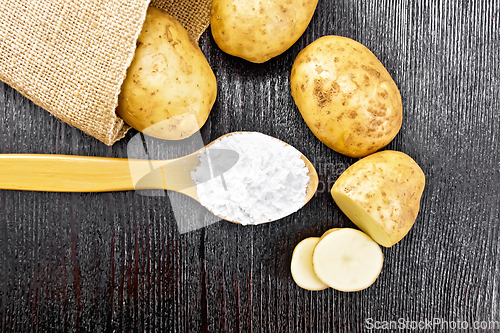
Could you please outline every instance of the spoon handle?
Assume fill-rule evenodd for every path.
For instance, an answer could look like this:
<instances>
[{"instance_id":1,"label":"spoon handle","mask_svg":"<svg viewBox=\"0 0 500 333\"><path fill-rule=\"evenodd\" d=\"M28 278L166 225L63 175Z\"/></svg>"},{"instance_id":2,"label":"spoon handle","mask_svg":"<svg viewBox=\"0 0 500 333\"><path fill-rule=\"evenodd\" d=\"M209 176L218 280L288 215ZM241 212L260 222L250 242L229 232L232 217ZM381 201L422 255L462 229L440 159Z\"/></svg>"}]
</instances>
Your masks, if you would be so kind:
<instances>
[{"instance_id":1,"label":"spoon handle","mask_svg":"<svg viewBox=\"0 0 500 333\"><path fill-rule=\"evenodd\" d=\"M135 190L134 181L141 178L167 161L132 160L121 158L91 157L42 154L1 154L0 159L0 189L60 192L95 192ZM166 188L162 170L160 169L159 178L141 182L141 188L158 189Z\"/></svg>"}]
</instances>

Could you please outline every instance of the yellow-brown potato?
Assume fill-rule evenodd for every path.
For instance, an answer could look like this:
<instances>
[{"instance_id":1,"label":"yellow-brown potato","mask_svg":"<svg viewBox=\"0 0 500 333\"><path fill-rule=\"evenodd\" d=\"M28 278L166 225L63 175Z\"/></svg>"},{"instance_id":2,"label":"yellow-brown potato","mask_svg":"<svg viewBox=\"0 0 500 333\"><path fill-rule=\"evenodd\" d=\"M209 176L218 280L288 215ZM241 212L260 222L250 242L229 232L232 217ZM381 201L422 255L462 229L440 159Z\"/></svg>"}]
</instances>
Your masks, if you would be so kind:
<instances>
[{"instance_id":1,"label":"yellow-brown potato","mask_svg":"<svg viewBox=\"0 0 500 333\"><path fill-rule=\"evenodd\" d=\"M213 72L200 49L196 43L178 21L168 14L158 9L149 7L142 31L137 41L137 47L134 58L127 72L127 76L123 84L116 112L127 124L144 133L154 137L171 140L183 139L197 132L206 121L216 98L217 90L216 80Z\"/></svg>"},{"instance_id":2,"label":"yellow-brown potato","mask_svg":"<svg viewBox=\"0 0 500 333\"><path fill-rule=\"evenodd\" d=\"M381 151L366 157L353 164L338 178L331 190L333 198L339 207L347 216L350 220L382 246L390 247L400 241L409 231L413 225L419 211L420 201L425 185L425 176L422 170L411 157L403 153L395 151Z\"/></svg>"},{"instance_id":3,"label":"yellow-brown potato","mask_svg":"<svg viewBox=\"0 0 500 333\"><path fill-rule=\"evenodd\" d=\"M211 30L215 41L224 52L247 60L256 63L262 63L282 53L292 46L303 33L307 27L314 13L318 0L276 0L272 1L252 0L213 0L211 14Z\"/></svg>"},{"instance_id":4,"label":"yellow-brown potato","mask_svg":"<svg viewBox=\"0 0 500 333\"><path fill-rule=\"evenodd\" d=\"M342 154L353 157L362 157L375 152L388 144L397 135L402 123L402 104L399 90L387 71L377 58L363 45L348 38L337 36L325 36L310 44L299 53L293 65L291 75L291 92L295 102L305 121L317 138L329 147Z\"/></svg>"}]
</instances>

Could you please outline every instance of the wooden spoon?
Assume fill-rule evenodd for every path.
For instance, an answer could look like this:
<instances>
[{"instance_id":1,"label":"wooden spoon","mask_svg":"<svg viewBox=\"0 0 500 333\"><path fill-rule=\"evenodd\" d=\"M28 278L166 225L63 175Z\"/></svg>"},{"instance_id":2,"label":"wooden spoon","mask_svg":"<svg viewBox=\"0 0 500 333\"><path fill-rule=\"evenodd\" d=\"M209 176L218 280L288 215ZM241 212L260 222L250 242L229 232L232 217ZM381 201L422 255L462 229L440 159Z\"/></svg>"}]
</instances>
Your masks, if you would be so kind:
<instances>
[{"instance_id":1,"label":"wooden spoon","mask_svg":"<svg viewBox=\"0 0 500 333\"><path fill-rule=\"evenodd\" d=\"M217 139L201 149L184 157L167 160L138 160L122 158L93 157L44 154L0 154L0 189L35 191L64 192L90 192L121 191L141 189L162 189L175 191L188 196L199 202L196 185L191 177L191 173L200 163L198 155L215 142L234 133L229 133ZM318 188L318 175L313 165L303 154L301 157L309 171L310 181L306 190L306 199L304 205L312 198Z\"/></svg>"}]
</instances>

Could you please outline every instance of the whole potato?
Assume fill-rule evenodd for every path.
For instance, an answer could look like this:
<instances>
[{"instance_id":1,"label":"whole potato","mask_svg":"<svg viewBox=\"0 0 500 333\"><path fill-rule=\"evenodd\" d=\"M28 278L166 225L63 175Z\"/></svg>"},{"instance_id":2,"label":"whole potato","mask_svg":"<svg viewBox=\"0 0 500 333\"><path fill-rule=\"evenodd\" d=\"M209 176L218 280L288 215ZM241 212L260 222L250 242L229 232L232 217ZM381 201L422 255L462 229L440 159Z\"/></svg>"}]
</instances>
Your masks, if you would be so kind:
<instances>
[{"instance_id":1,"label":"whole potato","mask_svg":"<svg viewBox=\"0 0 500 333\"><path fill-rule=\"evenodd\" d=\"M382 246L389 247L395 244L405 236L413 225L419 211L420 201L425 185L425 176L422 170L412 158L403 153L395 151L381 151L364 158L353 164L337 180L331 190L332 197L340 208L350 220Z\"/></svg>"},{"instance_id":2,"label":"whole potato","mask_svg":"<svg viewBox=\"0 0 500 333\"><path fill-rule=\"evenodd\" d=\"M245 1L239 0L213 0L210 20L212 34L216 43L224 52L247 60L256 63L262 63L282 53L294 44L306 29L314 13L318 0L276 0L272 1L250 0Z\"/></svg>"},{"instance_id":3,"label":"whole potato","mask_svg":"<svg viewBox=\"0 0 500 333\"><path fill-rule=\"evenodd\" d=\"M353 157L362 157L375 152L388 144L397 135L402 123L402 104L399 90L387 71L377 58L363 45L348 38L337 36L325 36L310 44L299 53L293 65L291 73L291 92L295 102L306 123L318 139L337 152Z\"/></svg>"},{"instance_id":4,"label":"whole potato","mask_svg":"<svg viewBox=\"0 0 500 333\"><path fill-rule=\"evenodd\" d=\"M128 69L126 78L123 83L118 106L116 112L126 123L138 130L152 136L163 139L174 140L183 139L198 131L206 121L216 98L217 86L214 74L203 54L196 43L178 21L168 14L158 9L150 7L147 12L146 18L140 35L137 41L137 47L133 61Z\"/></svg>"}]
</instances>

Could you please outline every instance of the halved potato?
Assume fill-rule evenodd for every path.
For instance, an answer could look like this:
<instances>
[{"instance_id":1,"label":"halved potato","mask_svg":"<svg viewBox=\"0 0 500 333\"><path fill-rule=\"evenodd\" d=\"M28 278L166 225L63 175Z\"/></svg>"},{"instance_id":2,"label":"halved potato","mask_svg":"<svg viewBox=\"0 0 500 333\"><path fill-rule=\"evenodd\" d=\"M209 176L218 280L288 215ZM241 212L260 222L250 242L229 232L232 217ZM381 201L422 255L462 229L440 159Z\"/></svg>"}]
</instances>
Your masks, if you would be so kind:
<instances>
[{"instance_id":1,"label":"halved potato","mask_svg":"<svg viewBox=\"0 0 500 333\"><path fill-rule=\"evenodd\" d=\"M347 216L350 220L382 246L390 247L400 241L411 229L419 212L420 201L425 185L425 175L416 162L409 156L401 152L393 151L383 151L371 155L360 160L348 168L337 180L331 190L332 196L338 206Z\"/></svg>"}]
</instances>

